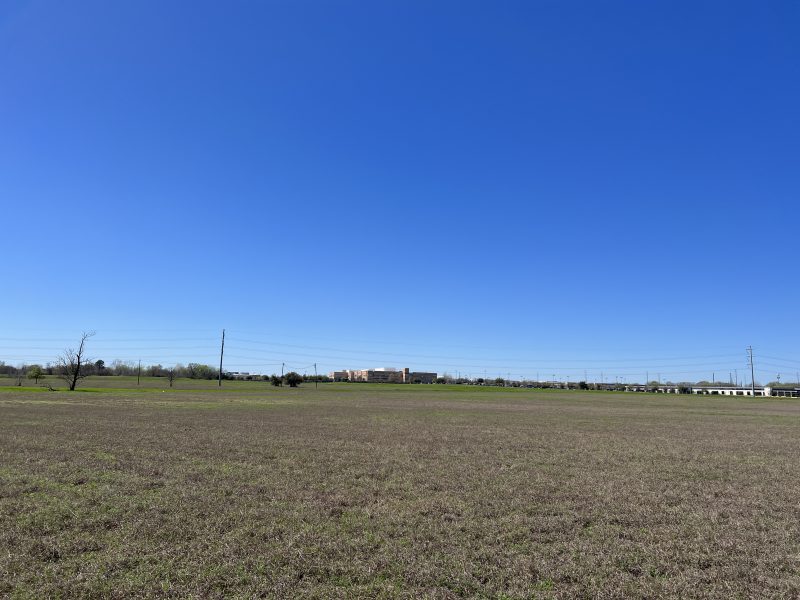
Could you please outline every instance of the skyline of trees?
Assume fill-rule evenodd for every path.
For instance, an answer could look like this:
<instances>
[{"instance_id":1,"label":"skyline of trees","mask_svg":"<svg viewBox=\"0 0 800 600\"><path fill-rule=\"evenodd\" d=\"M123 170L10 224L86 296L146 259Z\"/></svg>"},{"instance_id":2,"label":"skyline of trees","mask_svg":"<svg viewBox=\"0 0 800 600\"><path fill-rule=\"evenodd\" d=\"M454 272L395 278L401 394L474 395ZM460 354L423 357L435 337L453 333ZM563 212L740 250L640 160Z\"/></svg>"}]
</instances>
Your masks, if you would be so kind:
<instances>
[{"instance_id":1,"label":"skyline of trees","mask_svg":"<svg viewBox=\"0 0 800 600\"><path fill-rule=\"evenodd\" d=\"M195 379L214 380L218 378L218 367L206 364L191 362L185 365L181 363L168 367L158 364L142 364L140 373L138 362L118 360L113 360L108 366L103 360L89 361L82 355L79 380L91 376L121 376L164 377L172 387L177 379ZM64 367L57 361L43 365L36 363L11 366L0 360L0 376L17 378L17 385L22 385L21 381L25 378L32 379L37 386L42 379L49 377L63 378L58 371ZM566 382L538 382L531 380L510 380L502 378L482 378L454 377L446 375L437 378L437 384L469 384L518 387L533 384L537 387L560 387L568 384ZM734 387L731 383L724 381L713 382L705 380L688 381L669 381L640 383L632 382L608 382L601 385L582 381L569 382L570 389L623 388L627 385L643 385L654 388L660 385L674 386L689 385L697 386ZM259 381L270 381L277 386L285 384L290 385L286 378L291 372L283 375L271 374L254 374L242 376L223 370L222 380L241 379ZM317 375L298 374L301 382L332 381L327 375ZM800 385L800 382L784 380L780 382L774 380L764 384L770 387ZM749 382L740 382L740 387L749 387ZM763 384L756 382L759 387Z\"/></svg>"}]
</instances>

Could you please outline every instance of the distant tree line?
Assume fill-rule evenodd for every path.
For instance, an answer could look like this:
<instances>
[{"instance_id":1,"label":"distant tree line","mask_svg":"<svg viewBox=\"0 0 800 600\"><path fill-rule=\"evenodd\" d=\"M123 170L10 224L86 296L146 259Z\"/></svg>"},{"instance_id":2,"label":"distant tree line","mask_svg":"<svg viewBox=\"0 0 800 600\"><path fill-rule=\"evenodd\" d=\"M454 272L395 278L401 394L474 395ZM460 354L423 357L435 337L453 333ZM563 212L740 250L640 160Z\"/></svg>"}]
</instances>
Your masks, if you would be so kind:
<instances>
[{"instance_id":1,"label":"distant tree line","mask_svg":"<svg viewBox=\"0 0 800 600\"><path fill-rule=\"evenodd\" d=\"M164 377L171 383L176 379L216 380L219 372L218 368L207 364L191 362L185 365L180 363L173 366L165 366L160 364L142 365L135 361L114 360L109 364L101 359L83 362L80 366L80 378L92 376L123 376ZM651 392L663 385L688 390L694 385L703 386L734 387L730 382L713 382L702 380L694 383L686 382L679 383L650 381L645 384L605 383L532 381L526 380L510 380L503 378L470 378L445 375L437 378L436 384L476 385L502 387L519 387L545 389L550 388L588 390L622 390L631 385L644 385ZM15 367L0 360L0 377L16 378L18 386L27 378L38 384L45 377L59 377L63 379L66 372L71 371L74 376L74 365L70 368L70 360L75 361L75 352L66 351L54 361L44 364L22 364ZM287 385L293 388L304 382L332 382L331 378L326 375L311 375L289 372L283 375L265 375L232 373L223 370L222 380L270 381L275 386ZM777 388L782 383L775 381L766 384ZM784 385L799 385L787 381Z\"/></svg>"},{"instance_id":2,"label":"distant tree line","mask_svg":"<svg viewBox=\"0 0 800 600\"><path fill-rule=\"evenodd\" d=\"M37 384L46 377L57 377L65 380L72 390L80 379L91 376L123 376L134 377L140 374L143 377L165 377L171 386L176 379L216 380L219 376L219 370L215 367L200 363L178 364L172 367L166 367L160 364L139 366L138 362L115 360L108 365L101 359L82 363L78 366L74 352L66 361L60 358L58 362L48 363L44 365L36 364L13 366L0 361L0 376L15 378L18 385L22 385L23 379L28 379ZM328 382L332 380L325 375L302 375L295 372L289 372L282 375L241 375L223 370L222 379L229 380L270 381L273 385L295 387L304 382Z\"/></svg>"},{"instance_id":3,"label":"distant tree line","mask_svg":"<svg viewBox=\"0 0 800 600\"><path fill-rule=\"evenodd\" d=\"M138 362L115 360L108 364L101 359L86 362L80 366L81 377L96 376L124 376L163 377L171 381L179 378L213 380L218 378L218 368L207 364L197 363L179 364L169 367L158 364L141 366L140 372ZM688 389L692 385L701 386L734 387L730 382L713 382L702 380L694 383L688 382L679 383L650 381L646 384L642 384L569 382L542 382L522 380L508 380L500 377L492 379L442 376L437 378L436 384L477 385L503 387L521 387L545 389L549 388L589 390L622 390L631 385L643 385L653 391L660 386L668 386ZM37 385L43 377L50 376L60 377L68 366L62 360L44 364L22 364L15 367L0 360L0 377L16 378L19 384L25 379L32 379ZM291 372L283 375L260 375L252 374L244 375L223 371L222 380L233 380L270 381L276 386L285 384L291 386L290 380L296 381L295 385L304 382L329 382L334 381L326 375L308 375ZM766 385L777 388L782 385L799 385L798 383L773 381Z\"/></svg>"},{"instance_id":4,"label":"distant tree line","mask_svg":"<svg viewBox=\"0 0 800 600\"><path fill-rule=\"evenodd\" d=\"M167 379L171 388L177 378L213 380L219 378L271 381L272 385L296 387L303 382L326 382L332 379L323 375L302 375L293 371L280 375L254 375L220 371L212 366L200 363L177 364L171 367L165 367L160 364L142 366L140 362L115 360L108 366L103 359L94 360L87 357L86 350L87 341L95 332L83 332L77 349L69 348L57 356L54 363L11 366L0 360L0 377L15 377L17 385L21 386L23 378L33 379L36 384L47 376L55 376L65 381L70 390L74 390L80 380L90 376L128 376L163 377ZM511 387L570 389L591 390L613 390L624 391L631 385L655 393L661 389L659 381L650 381L643 386L618 382L614 384L578 382L547 382L505 379L501 377L490 379L480 379L454 378L446 374L435 381L439 384L457 384ZM692 384L683 381L677 385L667 381L666 386L677 387L679 393L690 393ZM719 382L714 385L728 387L734 384ZM701 380L697 385L708 386L710 382ZM779 382L770 382L770 386L779 386Z\"/></svg>"},{"instance_id":5,"label":"distant tree line","mask_svg":"<svg viewBox=\"0 0 800 600\"><path fill-rule=\"evenodd\" d=\"M141 377L168 377L198 379L218 379L218 369L209 365L197 363L190 363L186 365L179 364L172 367L165 367L160 364L152 365L141 365ZM108 366L102 359L81 364L81 374L87 376L135 376L140 373L138 363L127 361L114 361ZM7 365L0 360L0 376L16 377L20 375L25 376L30 373L37 373L39 378L43 376L59 376L63 366L56 363L48 363L44 365L35 364L15 366ZM223 371L223 379L232 379L232 375Z\"/></svg>"}]
</instances>

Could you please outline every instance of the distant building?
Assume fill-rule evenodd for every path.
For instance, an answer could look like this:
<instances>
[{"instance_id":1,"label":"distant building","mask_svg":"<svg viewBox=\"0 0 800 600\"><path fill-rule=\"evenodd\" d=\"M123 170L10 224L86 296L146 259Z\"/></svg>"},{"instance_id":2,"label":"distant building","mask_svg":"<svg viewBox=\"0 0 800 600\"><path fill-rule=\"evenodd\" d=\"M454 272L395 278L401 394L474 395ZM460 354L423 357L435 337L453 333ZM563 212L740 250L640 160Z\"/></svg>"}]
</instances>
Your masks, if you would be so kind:
<instances>
[{"instance_id":1,"label":"distant building","mask_svg":"<svg viewBox=\"0 0 800 600\"><path fill-rule=\"evenodd\" d=\"M749 387L723 386L700 386L694 385L691 388L693 394L704 395L718 395L741 396L753 396L753 389ZM755 386L755 396L771 396L771 388L764 388L760 386Z\"/></svg>"},{"instance_id":2,"label":"distant building","mask_svg":"<svg viewBox=\"0 0 800 600\"><path fill-rule=\"evenodd\" d=\"M226 377L235 378L237 379L242 378L249 377L252 375L248 372L226 371L224 371L223 374Z\"/></svg>"},{"instance_id":3,"label":"distant building","mask_svg":"<svg viewBox=\"0 0 800 600\"><path fill-rule=\"evenodd\" d=\"M335 381L365 382L376 383L424 383L426 384L435 383L438 374L434 372L411 372L407 367L399 371L395 368L383 368L334 371L329 374L329 377Z\"/></svg>"},{"instance_id":4,"label":"distant building","mask_svg":"<svg viewBox=\"0 0 800 600\"><path fill-rule=\"evenodd\" d=\"M781 385L783 386L767 387L764 388L766 395L774 396L779 397L800 397L800 387L794 386L789 386ZM770 393L766 393L767 389Z\"/></svg>"},{"instance_id":5,"label":"distant building","mask_svg":"<svg viewBox=\"0 0 800 600\"><path fill-rule=\"evenodd\" d=\"M771 387L767 386L755 386L755 395L751 387L726 385L696 385L689 383L683 384L671 384L654 386L646 385L624 385L624 391L667 393L671 394L686 393L701 395L742 396L800 397L800 387L792 386Z\"/></svg>"},{"instance_id":6,"label":"distant building","mask_svg":"<svg viewBox=\"0 0 800 600\"><path fill-rule=\"evenodd\" d=\"M329 373L329 378L333 380L338 382L345 381L349 381L349 372L345 370L341 371L334 371Z\"/></svg>"}]
</instances>

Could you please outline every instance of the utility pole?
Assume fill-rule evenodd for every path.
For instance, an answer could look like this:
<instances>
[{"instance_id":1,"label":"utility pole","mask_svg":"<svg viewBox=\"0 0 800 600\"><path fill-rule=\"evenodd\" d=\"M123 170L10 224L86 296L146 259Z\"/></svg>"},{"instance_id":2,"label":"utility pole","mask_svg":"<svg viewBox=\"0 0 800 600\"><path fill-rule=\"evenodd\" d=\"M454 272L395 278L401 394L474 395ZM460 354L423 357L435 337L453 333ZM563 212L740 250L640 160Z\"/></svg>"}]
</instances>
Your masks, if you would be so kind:
<instances>
[{"instance_id":1,"label":"utility pole","mask_svg":"<svg viewBox=\"0 0 800 600\"><path fill-rule=\"evenodd\" d=\"M753 397L755 397L754 371L754 367L753 354L752 346L748 346L747 350L748 356L748 362L751 369L751 392Z\"/></svg>"},{"instance_id":2,"label":"utility pole","mask_svg":"<svg viewBox=\"0 0 800 600\"><path fill-rule=\"evenodd\" d=\"M319 388L318 387L318 386L317 366L315 362L314 364L315 376L315 389Z\"/></svg>"},{"instance_id":3,"label":"utility pole","mask_svg":"<svg viewBox=\"0 0 800 600\"><path fill-rule=\"evenodd\" d=\"M218 378L218 386L221 387L222 375L223 363L224 345L225 335L225 331L223 328L222 333L221 347L220 356L220 360Z\"/></svg>"},{"instance_id":4,"label":"utility pole","mask_svg":"<svg viewBox=\"0 0 800 600\"><path fill-rule=\"evenodd\" d=\"M281 376L281 378L283 378L285 363L282 363Z\"/></svg>"},{"instance_id":5,"label":"utility pole","mask_svg":"<svg viewBox=\"0 0 800 600\"><path fill-rule=\"evenodd\" d=\"M141 366L141 360L140 358L138 362L137 379L137 386L141 385L140 384Z\"/></svg>"}]
</instances>

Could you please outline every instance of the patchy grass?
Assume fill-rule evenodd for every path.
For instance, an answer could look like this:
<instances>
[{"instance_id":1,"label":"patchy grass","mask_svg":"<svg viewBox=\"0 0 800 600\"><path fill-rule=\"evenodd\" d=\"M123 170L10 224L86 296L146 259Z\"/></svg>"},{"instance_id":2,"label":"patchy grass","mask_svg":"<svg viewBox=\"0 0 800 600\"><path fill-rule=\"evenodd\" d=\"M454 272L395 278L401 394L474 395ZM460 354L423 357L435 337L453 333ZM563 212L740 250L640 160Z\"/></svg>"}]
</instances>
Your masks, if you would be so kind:
<instances>
[{"instance_id":1,"label":"patchy grass","mask_svg":"<svg viewBox=\"0 0 800 600\"><path fill-rule=\"evenodd\" d=\"M92 380L89 393L0 388L0 596L22 597L426 597L557 598L590 597L797 597L800 593L800 403L791 400L654 396L438 386L320 385L293 390L246 382L203 389L104 389Z\"/></svg>"}]
</instances>

